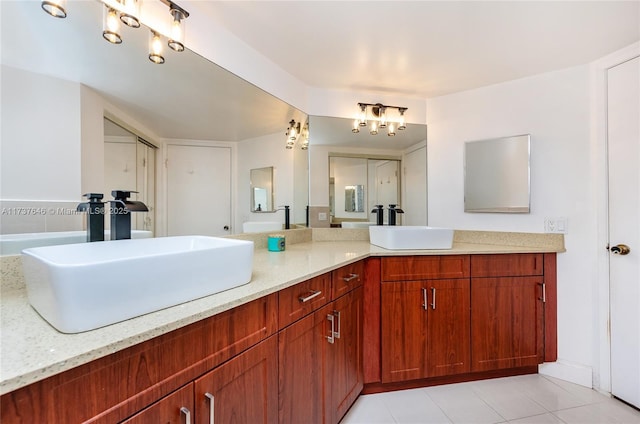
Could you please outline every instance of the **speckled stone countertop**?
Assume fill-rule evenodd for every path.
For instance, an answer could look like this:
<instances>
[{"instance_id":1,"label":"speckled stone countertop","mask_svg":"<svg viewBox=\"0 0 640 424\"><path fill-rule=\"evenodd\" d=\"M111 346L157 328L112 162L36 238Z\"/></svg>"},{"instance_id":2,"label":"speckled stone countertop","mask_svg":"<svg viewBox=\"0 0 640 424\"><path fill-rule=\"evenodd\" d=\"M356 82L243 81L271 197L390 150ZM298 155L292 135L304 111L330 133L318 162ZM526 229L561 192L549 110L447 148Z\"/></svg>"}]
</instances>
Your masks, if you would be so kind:
<instances>
[{"instance_id":1,"label":"speckled stone countertop","mask_svg":"<svg viewBox=\"0 0 640 424\"><path fill-rule=\"evenodd\" d=\"M20 256L0 257L0 268L2 280L0 306L0 394L4 394L37 381L134 345L293 285L307 279L370 256L442 255L457 254L551 252L564 252L564 240L562 235L456 231L452 250L391 251L370 245L368 241L368 230L315 229L311 230L291 230L286 232L287 246L285 252L270 252L265 249L266 235L233 237L254 240L255 250L251 283L236 288L98 329L78 334L62 334L49 325L29 305L21 269Z\"/></svg>"}]
</instances>

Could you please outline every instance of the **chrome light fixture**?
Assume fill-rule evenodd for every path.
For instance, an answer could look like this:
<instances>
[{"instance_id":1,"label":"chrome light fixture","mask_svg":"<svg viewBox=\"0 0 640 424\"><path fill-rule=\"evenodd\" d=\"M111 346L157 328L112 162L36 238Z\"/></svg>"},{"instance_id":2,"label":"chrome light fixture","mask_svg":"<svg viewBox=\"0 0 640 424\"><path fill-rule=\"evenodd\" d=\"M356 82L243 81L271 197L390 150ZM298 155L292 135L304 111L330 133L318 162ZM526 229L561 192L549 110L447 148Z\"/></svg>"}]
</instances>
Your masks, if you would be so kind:
<instances>
[{"instance_id":1,"label":"chrome light fixture","mask_svg":"<svg viewBox=\"0 0 640 424\"><path fill-rule=\"evenodd\" d=\"M103 10L103 38L109 42L113 44L118 44L122 43L122 38L120 34L120 21L117 14L116 10L110 7L105 5L105 7Z\"/></svg>"},{"instance_id":2,"label":"chrome light fixture","mask_svg":"<svg viewBox=\"0 0 640 424\"><path fill-rule=\"evenodd\" d=\"M404 114L408 108L404 107L384 105L380 103L373 104L369 103L358 103L358 111L353 123L352 130L353 133L360 133L359 127L366 126L369 122L369 133L372 135L377 135L380 129L387 129L387 136L396 136L396 130L402 130L406 129L405 117Z\"/></svg>"},{"instance_id":3,"label":"chrome light fixture","mask_svg":"<svg viewBox=\"0 0 640 424\"><path fill-rule=\"evenodd\" d=\"M173 19L171 26L171 33L168 42L169 47L175 51L181 52L185 50L184 43L184 38L185 26L183 20L189 16L189 13L183 9L173 3L169 2L170 12Z\"/></svg>"},{"instance_id":4,"label":"chrome light fixture","mask_svg":"<svg viewBox=\"0 0 640 424\"><path fill-rule=\"evenodd\" d=\"M287 138L286 143L286 148L291 149L293 148L298 137L299 137L301 125L300 122L296 122L293 118L289 123L289 126L285 134Z\"/></svg>"},{"instance_id":5,"label":"chrome light fixture","mask_svg":"<svg viewBox=\"0 0 640 424\"><path fill-rule=\"evenodd\" d=\"M43 10L52 16L58 18L66 18L67 16L66 7L65 9L66 0L44 0L40 3Z\"/></svg>"},{"instance_id":6,"label":"chrome light fixture","mask_svg":"<svg viewBox=\"0 0 640 424\"><path fill-rule=\"evenodd\" d=\"M120 15L120 20L126 25L133 28L139 28L140 26L139 18L140 12L140 4L139 0L120 0L123 7L123 10Z\"/></svg>"},{"instance_id":7,"label":"chrome light fixture","mask_svg":"<svg viewBox=\"0 0 640 424\"><path fill-rule=\"evenodd\" d=\"M148 57L150 61L156 64L164 64L165 60L162 54L162 43L160 35L156 31L150 30L149 47L149 55Z\"/></svg>"}]
</instances>

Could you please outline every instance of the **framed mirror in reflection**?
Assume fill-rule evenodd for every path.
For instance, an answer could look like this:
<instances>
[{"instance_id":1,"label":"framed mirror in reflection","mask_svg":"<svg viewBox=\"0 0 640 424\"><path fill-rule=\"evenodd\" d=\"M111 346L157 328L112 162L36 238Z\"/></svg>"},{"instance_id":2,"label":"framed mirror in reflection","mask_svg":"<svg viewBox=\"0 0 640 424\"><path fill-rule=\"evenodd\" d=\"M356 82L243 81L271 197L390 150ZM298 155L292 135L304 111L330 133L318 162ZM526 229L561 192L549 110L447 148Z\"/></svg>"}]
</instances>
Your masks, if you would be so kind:
<instances>
[{"instance_id":1,"label":"framed mirror in reflection","mask_svg":"<svg viewBox=\"0 0 640 424\"><path fill-rule=\"evenodd\" d=\"M464 154L464 212L522 213L529 213L530 209L530 135L522 135L466 142Z\"/></svg>"},{"instance_id":2,"label":"framed mirror in reflection","mask_svg":"<svg viewBox=\"0 0 640 424\"><path fill-rule=\"evenodd\" d=\"M253 169L250 170L251 197L251 212L274 212L275 209L273 199L274 188L273 183L273 167L263 167L265 168Z\"/></svg>"},{"instance_id":3,"label":"framed mirror in reflection","mask_svg":"<svg viewBox=\"0 0 640 424\"><path fill-rule=\"evenodd\" d=\"M305 122L306 114L189 50L177 53L165 47L165 63L157 66L148 60L148 28L122 28L122 44L115 46L102 39L102 2L68 0L66 19L55 19L43 12L38 2L0 1L2 36L2 123L3 129L1 178L3 182L0 205L27 207L54 199L63 200L65 207L74 208L85 192L103 192L108 180L105 164L104 116L158 147L157 183L148 194L159 199L155 209L155 235L166 235L179 228L179 233L217 235L239 232L248 199L245 192L237 193L231 190L231 181L237 181L237 187L246 187L254 158L269 155L269 162L283 169L293 169L282 165L294 159L285 153L283 135L290 119ZM224 166L216 167L215 172L225 172L224 181L230 181L223 200L217 195L199 192L191 184L179 191L180 198L167 194L181 157L172 157L169 146L179 146L192 151L193 161L184 165L190 179L198 177L196 160L205 146L231 150ZM0 233L82 230L82 219L65 219L61 225L52 225L54 220L47 216L20 222L3 220ZM280 177L301 185L303 189L283 187L277 200L303 212L308 204L308 175L288 175L283 171ZM214 226L203 210L213 210L225 219ZM213 187L209 181L196 187ZM180 202L179 207L171 208L171 202ZM211 200L211 204L202 205L202 199ZM186 225L171 225L175 219Z\"/></svg>"}]
</instances>

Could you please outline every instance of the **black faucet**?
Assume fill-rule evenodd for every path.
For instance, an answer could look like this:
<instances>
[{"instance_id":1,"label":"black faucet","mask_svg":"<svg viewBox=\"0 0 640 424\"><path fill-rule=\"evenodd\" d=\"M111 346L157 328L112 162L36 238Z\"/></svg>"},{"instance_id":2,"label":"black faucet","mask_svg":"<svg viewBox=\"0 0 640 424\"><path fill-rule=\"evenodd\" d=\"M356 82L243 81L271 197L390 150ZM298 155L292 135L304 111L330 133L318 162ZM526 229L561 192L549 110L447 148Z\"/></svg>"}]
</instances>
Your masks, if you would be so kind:
<instances>
[{"instance_id":1,"label":"black faucet","mask_svg":"<svg viewBox=\"0 0 640 424\"><path fill-rule=\"evenodd\" d=\"M111 213L111 240L131 239L131 217L130 212L145 212L149 210L143 202L128 200L132 193L138 193L135 191L113 190L111 193L114 199L109 202L112 204Z\"/></svg>"},{"instance_id":2,"label":"black faucet","mask_svg":"<svg viewBox=\"0 0 640 424\"><path fill-rule=\"evenodd\" d=\"M83 196L88 198L89 202L80 203L77 207L77 211L87 211L87 242L104 241L104 218L105 210L104 206L105 202L100 201L104 198L102 193L85 193Z\"/></svg>"},{"instance_id":3,"label":"black faucet","mask_svg":"<svg viewBox=\"0 0 640 424\"><path fill-rule=\"evenodd\" d=\"M377 225L383 225L383 205L375 205L375 208L370 212L372 213L376 213L377 217L376 222L377 220Z\"/></svg>"},{"instance_id":4,"label":"black faucet","mask_svg":"<svg viewBox=\"0 0 640 424\"><path fill-rule=\"evenodd\" d=\"M290 206L286 205L280 207L285 211L285 228L286 230L290 229Z\"/></svg>"},{"instance_id":5,"label":"black faucet","mask_svg":"<svg viewBox=\"0 0 640 424\"><path fill-rule=\"evenodd\" d=\"M391 226L395 226L396 224L396 214L400 214L405 212L401 209L399 207L398 209L396 204L390 204L389 207L389 223L387 223Z\"/></svg>"}]
</instances>

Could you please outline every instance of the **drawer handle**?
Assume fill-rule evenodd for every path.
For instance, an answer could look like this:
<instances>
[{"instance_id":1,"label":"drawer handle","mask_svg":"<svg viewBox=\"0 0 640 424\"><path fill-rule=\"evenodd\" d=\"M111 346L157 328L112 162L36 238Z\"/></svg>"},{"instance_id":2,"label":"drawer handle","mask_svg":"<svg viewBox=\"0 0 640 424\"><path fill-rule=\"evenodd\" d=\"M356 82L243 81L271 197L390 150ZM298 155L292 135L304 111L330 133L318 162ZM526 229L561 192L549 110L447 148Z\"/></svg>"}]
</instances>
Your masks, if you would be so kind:
<instances>
[{"instance_id":1,"label":"drawer handle","mask_svg":"<svg viewBox=\"0 0 640 424\"><path fill-rule=\"evenodd\" d=\"M306 297L302 296L299 297L299 301L303 303L305 303L321 295L322 293L321 291L311 290L310 289L310 294L307 296Z\"/></svg>"},{"instance_id":2,"label":"drawer handle","mask_svg":"<svg viewBox=\"0 0 640 424\"><path fill-rule=\"evenodd\" d=\"M181 414L183 414L185 419L185 421L184 419L185 424L191 424L191 414L189 409L185 407L181 407L180 410Z\"/></svg>"},{"instance_id":3,"label":"drawer handle","mask_svg":"<svg viewBox=\"0 0 640 424\"><path fill-rule=\"evenodd\" d=\"M359 274L352 273L347 276L342 277L342 278L345 282L349 282L355 279L359 278Z\"/></svg>"},{"instance_id":4,"label":"drawer handle","mask_svg":"<svg viewBox=\"0 0 640 424\"><path fill-rule=\"evenodd\" d=\"M215 419L214 414L215 396L208 392L205 392L205 397L209 399L209 422L210 424L214 424Z\"/></svg>"},{"instance_id":5,"label":"drawer handle","mask_svg":"<svg viewBox=\"0 0 640 424\"><path fill-rule=\"evenodd\" d=\"M331 324L330 335L326 336L328 341L331 345L335 343L335 324L334 315L332 314L327 314L327 318L330 322Z\"/></svg>"}]
</instances>

